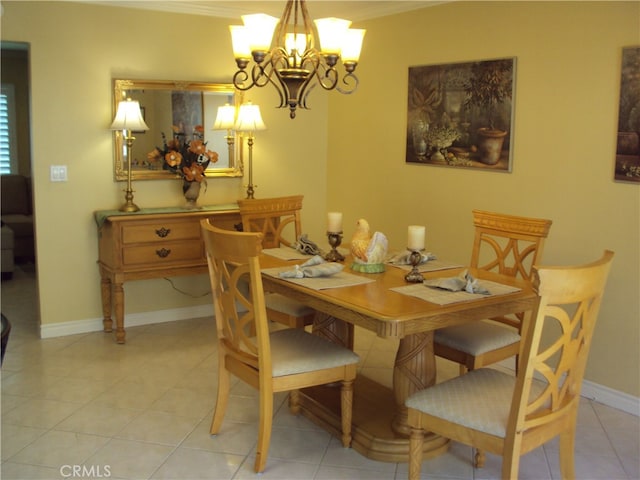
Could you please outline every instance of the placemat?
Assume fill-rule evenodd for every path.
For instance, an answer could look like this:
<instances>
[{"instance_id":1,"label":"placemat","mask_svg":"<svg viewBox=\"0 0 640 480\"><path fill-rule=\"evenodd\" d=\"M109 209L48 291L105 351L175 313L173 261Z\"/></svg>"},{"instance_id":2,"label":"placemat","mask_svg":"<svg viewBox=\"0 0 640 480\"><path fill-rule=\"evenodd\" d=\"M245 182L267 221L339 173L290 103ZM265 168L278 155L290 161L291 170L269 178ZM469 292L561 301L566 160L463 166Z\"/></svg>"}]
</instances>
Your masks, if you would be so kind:
<instances>
[{"instance_id":1,"label":"placemat","mask_svg":"<svg viewBox=\"0 0 640 480\"><path fill-rule=\"evenodd\" d=\"M516 292L521 290L520 288L502 284L486 280L479 281L490 293L490 295L476 294L469 293L462 291L453 292L439 288L429 287L423 284L413 284L405 286L392 288L391 290L403 294L419 298L426 301L440 305L463 302L485 298L489 296L502 295Z\"/></svg>"},{"instance_id":2,"label":"placemat","mask_svg":"<svg viewBox=\"0 0 640 480\"><path fill-rule=\"evenodd\" d=\"M327 277L299 278L280 278L278 273L292 269L290 265L285 267L279 267L263 269L262 273L315 290L319 290L344 287L358 285L372 282L375 280L361 276L348 273L343 271Z\"/></svg>"}]
</instances>

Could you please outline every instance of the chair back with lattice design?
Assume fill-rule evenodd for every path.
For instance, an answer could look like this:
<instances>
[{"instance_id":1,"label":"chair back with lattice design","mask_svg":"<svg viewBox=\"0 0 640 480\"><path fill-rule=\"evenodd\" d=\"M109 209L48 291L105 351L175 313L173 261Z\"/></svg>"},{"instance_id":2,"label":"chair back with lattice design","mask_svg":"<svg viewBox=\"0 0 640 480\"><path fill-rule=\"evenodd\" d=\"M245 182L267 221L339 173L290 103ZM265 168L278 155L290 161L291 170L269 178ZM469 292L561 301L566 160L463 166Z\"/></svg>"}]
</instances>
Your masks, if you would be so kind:
<instances>
[{"instance_id":1,"label":"chair back with lattice design","mask_svg":"<svg viewBox=\"0 0 640 480\"><path fill-rule=\"evenodd\" d=\"M614 252L605 251L601 259L587 265L572 267L534 267L533 277L534 285L540 297L539 305L523 336L523 350L506 438L514 438L526 431L535 436L545 431L575 422L583 378L593 334Z\"/></svg>"},{"instance_id":2,"label":"chair back with lattice design","mask_svg":"<svg viewBox=\"0 0 640 480\"><path fill-rule=\"evenodd\" d=\"M296 195L261 199L244 199L238 201L239 209L242 220L243 230L247 232L260 232L263 236L263 248L275 248L283 245L293 247L301 234L301 214L303 195Z\"/></svg>"},{"instance_id":3,"label":"chair back with lattice design","mask_svg":"<svg viewBox=\"0 0 640 480\"><path fill-rule=\"evenodd\" d=\"M471 263L472 267L529 280L532 267L541 259L545 241L552 223L550 220L517 216L474 210L473 214L475 230L475 236L472 253Z\"/></svg>"},{"instance_id":4,"label":"chair back with lattice design","mask_svg":"<svg viewBox=\"0 0 640 480\"><path fill-rule=\"evenodd\" d=\"M219 348L240 365L245 365L251 369L271 374L271 361L268 325L259 260L259 256L262 250L262 234L224 230L214 227L205 219L201 223L209 268L218 337Z\"/></svg>"}]
</instances>

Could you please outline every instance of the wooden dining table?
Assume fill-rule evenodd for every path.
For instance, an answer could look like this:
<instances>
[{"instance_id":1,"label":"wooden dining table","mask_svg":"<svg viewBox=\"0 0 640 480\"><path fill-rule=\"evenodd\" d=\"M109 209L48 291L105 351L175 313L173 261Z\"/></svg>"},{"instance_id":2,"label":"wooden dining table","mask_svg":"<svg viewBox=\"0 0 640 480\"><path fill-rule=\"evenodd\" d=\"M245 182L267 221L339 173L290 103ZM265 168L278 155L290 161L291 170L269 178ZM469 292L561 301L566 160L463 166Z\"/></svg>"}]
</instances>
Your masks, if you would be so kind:
<instances>
[{"instance_id":1,"label":"wooden dining table","mask_svg":"<svg viewBox=\"0 0 640 480\"><path fill-rule=\"evenodd\" d=\"M295 282L264 272L292 264L302 264L301 260L289 262L264 253L261 258L264 290L281 294L309 305L317 311L313 332L353 349L354 325L374 332L381 338L400 339L393 367L393 388L385 386L359 374L354 386L353 421L353 448L364 456L378 461L408 462L409 449L406 398L416 391L436 384L436 364L433 346L433 334L436 329L518 312L532 312L539 298L527 282L506 276L468 268L468 272L477 279L518 288L515 292L497 295L473 295L467 300L441 305L397 291L398 287L411 286L405 279L407 270L388 265L383 273L369 274L350 270L351 260L348 256L344 262L344 273L366 277L370 282L336 288L317 289L306 286L304 280ZM304 389L301 394L301 410L303 415L335 434L340 433L340 412L339 389L334 385ZM445 452L448 447L448 439L433 434L426 434L423 454L427 458ZM448 277L455 277L463 271L464 267L446 269L422 273L425 279Z\"/></svg>"}]
</instances>

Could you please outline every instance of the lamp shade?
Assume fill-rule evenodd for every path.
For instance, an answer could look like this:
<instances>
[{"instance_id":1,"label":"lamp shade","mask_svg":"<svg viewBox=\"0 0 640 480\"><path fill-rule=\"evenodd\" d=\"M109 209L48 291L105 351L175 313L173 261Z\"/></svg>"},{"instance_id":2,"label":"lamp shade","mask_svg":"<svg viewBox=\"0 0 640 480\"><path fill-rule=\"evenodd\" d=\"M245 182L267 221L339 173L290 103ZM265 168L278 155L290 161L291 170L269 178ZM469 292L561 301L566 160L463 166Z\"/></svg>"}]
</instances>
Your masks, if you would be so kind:
<instances>
[{"instance_id":1,"label":"lamp shade","mask_svg":"<svg viewBox=\"0 0 640 480\"><path fill-rule=\"evenodd\" d=\"M318 31L321 50L323 54L335 54L339 55L341 51L344 34L349 28L351 21L332 17L314 20Z\"/></svg>"},{"instance_id":2,"label":"lamp shade","mask_svg":"<svg viewBox=\"0 0 640 480\"><path fill-rule=\"evenodd\" d=\"M130 99L126 99L128 100L119 102L115 118L111 126L111 130L122 130L145 131L149 130L149 128L146 124L142 116L139 103L138 101L133 101Z\"/></svg>"},{"instance_id":3,"label":"lamp shade","mask_svg":"<svg viewBox=\"0 0 640 480\"><path fill-rule=\"evenodd\" d=\"M237 120L235 124L235 130L240 131L249 132L266 129L266 126L262 120L260 110L258 105L255 105L248 101L240 106Z\"/></svg>"},{"instance_id":4,"label":"lamp shade","mask_svg":"<svg viewBox=\"0 0 640 480\"><path fill-rule=\"evenodd\" d=\"M235 121L235 115L236 111L235 106L228 104L218 107L217 114L213 127L214 130L229 130L234 129Z\"/></svg>"},{"instance_id":5,"label":"lamp shade","mask_svg":"<svg viewBox=\"0 0 640 480\"><path fill-rule=\"evenodd\" d=\"M244 15L241 17L248 33L249 37L249 44L251 51L258 51L265 52L270 49L275 28L279 21L279 19L265 14L253 14L249 15Z\"/></svg>"},{"instance_id":6,"label":"lamp shade","mask_svg":"<svg viewBox=\"0 0 640 480\"><path fill-rule=\"evenodd\" d=\"M343 36L343 40L341 54L343 62L352 62L356 63L359 61L363 40L366 30L362 29L347 29Z\"/></svg>"}]
</instances>

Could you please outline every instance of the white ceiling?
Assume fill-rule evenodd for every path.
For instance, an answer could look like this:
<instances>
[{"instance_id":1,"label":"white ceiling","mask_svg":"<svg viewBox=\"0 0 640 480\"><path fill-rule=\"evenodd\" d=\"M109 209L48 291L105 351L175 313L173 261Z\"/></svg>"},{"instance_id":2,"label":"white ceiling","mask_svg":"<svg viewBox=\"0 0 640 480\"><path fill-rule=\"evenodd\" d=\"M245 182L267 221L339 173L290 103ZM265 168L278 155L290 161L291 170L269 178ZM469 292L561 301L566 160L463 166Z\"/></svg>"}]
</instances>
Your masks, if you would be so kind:
<instances>
[{"instance_id":1,"label":"white ceiling","mask_svg":"<svg viewBox=\"0 0 640 480\"><path fill-rule=\"evenodd\" d=\"M206 0L84 0L74 0L88 3L180 13L187 13L220 17L239 19L241 15L252 13L266 13L279 18L282 14L286 4L285 0L242 0L228 1ZM446 1L430 0L389 1L375 0L361 0L345 1L323 0L306 0L309 13L312 18L335 17L358 21L395 14L439 4Z\"/></svg>"}]
</instances>

